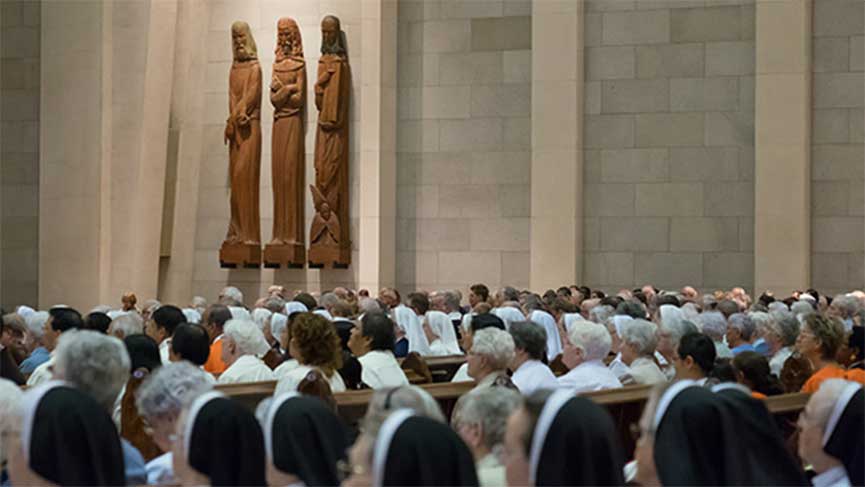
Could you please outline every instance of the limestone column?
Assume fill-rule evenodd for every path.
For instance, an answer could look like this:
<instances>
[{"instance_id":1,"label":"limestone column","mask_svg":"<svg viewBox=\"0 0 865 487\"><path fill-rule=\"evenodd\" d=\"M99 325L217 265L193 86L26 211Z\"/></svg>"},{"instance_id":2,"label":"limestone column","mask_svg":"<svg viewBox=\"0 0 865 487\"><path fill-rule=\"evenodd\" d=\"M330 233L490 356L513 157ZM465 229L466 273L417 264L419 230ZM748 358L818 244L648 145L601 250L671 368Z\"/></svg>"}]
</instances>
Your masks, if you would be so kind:
<instances>
[{"instance_id":1,"label":"limestone column","mask_svg":"<svg viewBox=\"0 0 865 487\"><path fill-rule=\"evenodd\" d=\"M795 289L805 289L810 283L810 219L811 74L812 0L756 0L755 148L756 152L755 183L755 295L767 290L784 295Z\"/></svg>"},{"instance_id":2,"label":"limestone column","mask_svg":"<svg viewBox=\"0 0 865 487\"><path fill-rule=\"evenodd\" d=\"M396 70L397 48L397 0L364 0L361 7L362 23L362 49L361 98L359 106L361 110L361 157L359 170L360 180L360 192L359 235L352 237L358 239L358 287L369 289L374 292L382 287L395 285L396 145Z\"/></svg>"},{"instance_id":3,"label":"limestone column","mask_svg":"<svg viewBox=\"0 0 865 487\"><path fill-rule=\"evenodd\" d=\"M531 190L530 288L537 291L580 282L582 274L583 236L582 232L583 112L583 30L583 2L568 0L534 0L532 8L532 141Z\"/></svg>"}]
</instances>

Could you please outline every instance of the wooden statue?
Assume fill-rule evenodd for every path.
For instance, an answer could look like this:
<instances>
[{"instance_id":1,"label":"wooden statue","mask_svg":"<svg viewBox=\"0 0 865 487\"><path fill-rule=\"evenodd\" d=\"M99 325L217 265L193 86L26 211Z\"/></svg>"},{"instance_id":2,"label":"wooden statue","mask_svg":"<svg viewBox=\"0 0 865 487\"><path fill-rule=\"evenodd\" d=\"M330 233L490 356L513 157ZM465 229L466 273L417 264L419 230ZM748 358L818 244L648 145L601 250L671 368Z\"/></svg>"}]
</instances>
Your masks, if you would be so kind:
<instances>
[{"instance_id":1,"label":"wooden statue","mask_svg":"<svg viewBox=\"0 0 865 487\"><path fill-rule=\"evenodd\" d=\"M231 218L226 238L220 250L220 262L223 267L259 267L261 260L259 202L259 190L261 143L260 110L262 90L261 68L257 59L257 49L248 24L237 20L232 25L231 30L234 59L229 74L229 113L224 133L224 140L229 146L229 168L231 192L230 201Z\"/></svg>"},{"instance_id":2,"label":"wooden statue","mask_svg":"<svg viewBox=\"0 0 865 487\"><path fill-rule=\"evenodd\" d=\"M270 88L270 99L274 109L274 116L272 136L272 168L274 208L273 235L264 250L264 262L266 267L302 267L306 256L304 241L304 186L305 168L304 113L306 98L306 69L300 32L296 22L290 18L280 18L277 27L277 44Z\"/></svg>"},{"instance_id":3,"label":"wooden statue","mask_svg":"<svg viewBox=\"0 0 865 487\"><path fill-rule=\"evenodd\" d=\"M349 231L348 167L349 157L349 114L351 79L344 38L338 18L328 15L321 22L322 36L321 56L318 65L317 80L314 87L316 108L319 112L315 145L315 183L313 192L316 214L311 229L308 259L311 267L346 267L350 264L351 250Z\"/></svg>"}]
</instances>

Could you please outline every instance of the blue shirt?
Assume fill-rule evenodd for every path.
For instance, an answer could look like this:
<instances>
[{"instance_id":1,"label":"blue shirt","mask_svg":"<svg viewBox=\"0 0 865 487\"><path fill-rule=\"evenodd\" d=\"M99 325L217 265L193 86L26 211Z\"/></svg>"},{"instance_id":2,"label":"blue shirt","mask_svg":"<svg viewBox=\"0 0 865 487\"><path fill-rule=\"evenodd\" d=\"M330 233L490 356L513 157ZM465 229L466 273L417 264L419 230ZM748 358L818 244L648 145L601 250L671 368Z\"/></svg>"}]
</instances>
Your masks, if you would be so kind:
<instances>
[{"instance_id":1,"label":"blue shirt","mask_svg":"<svg viewBox=\"0 0 865 487\"><path fill-rule=\"evenodd\" d=\"M734 356L737 355L742 352L749 351L755 351L755 350L753 345L749 343L745 343L745 344L740 345L731 349L731 353L732 352Z\"/></svg>"},{"instance_id":2,"label":"blue shirt","mask_svg":"<svg viewBox=\"0 0 865 487\"><path fill-rule=\"evenodd\" d=\"M40 346L33 350L28 358L22 361L19 365L19 371L23 374L30 374L41 364L49 360L50 356L50 352L44 347Z\"/></svg>"},{"instance_id":3,"label":"blue shirt","mask_svg":"<svg viewBox=\"0 0 865 487\"><path fill-rule=\"evenodd\" d=\"M408 354L409 344L407 338L402 338L396 342L394 349L394 353L395 357L399 358L404 357Z\"/></svg>"},{"instance_id":4,"label":"blue shirt","mask_svg":"<svg viewBox=\"0 0 865 487\"><path fill-rule=\"evenodd\" d=\"M142 455L132 444L122 437L121 442L124 460L124 466L126 481L126 485L143 485L147 483L147 477L145 463Z\"/></svg>"},{"instance_id":5,"label":"blue shirt","mask_svg":"<svg viewBox=\"0 0 865 487\"><path fill-rule=\"evenodd\" d=\"M754 351L764 356L769 356L769 346L767 342L762 338L758 338L753 344Z\"/></svg>"}]
</instances>

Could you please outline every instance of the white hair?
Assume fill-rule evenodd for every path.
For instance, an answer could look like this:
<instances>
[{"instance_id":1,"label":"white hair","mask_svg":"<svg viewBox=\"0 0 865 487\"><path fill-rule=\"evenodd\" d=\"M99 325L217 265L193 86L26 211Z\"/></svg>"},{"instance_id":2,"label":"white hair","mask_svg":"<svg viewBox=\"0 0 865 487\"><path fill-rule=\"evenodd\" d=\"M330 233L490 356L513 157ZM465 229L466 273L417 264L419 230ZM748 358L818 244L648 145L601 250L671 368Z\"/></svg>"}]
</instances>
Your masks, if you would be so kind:
<instances>
[{"instance_id":1,"label":"white hair","mask_svg":"<svg viewBox=\"0 0 865 487\"><path fill-rule=\"evenodd\" d=\"M37 338L41 338L43 334L43 327L50 315L47 311L38 311L29 314L25 317L25 321L27 328L32 335Z\"/></svg>"},{"instance_id":2,"label":"white hair","mask_svg":"<svg viewBox=\"0 0 865 487\"><path fill-rule=\"evenodd\" d=\"M575 324L568 333L568 337L571 343L574 347L582 350L586 361L601 360L609 354L612 344L612 340L609 331L605 326L589 321L582 321Z\"/></svg>"},{"instance_id":3,"label":"white hair","mask_svg":"<svg viewBox=\"0 0 865 487\"><path fill-rule=\"evenodd\" d=\"M606 322L609 318L615 314L615 310L612 306L606 305L599 305L592 308L589 312L589 321L597 323L602 323Z\"/></svg>"},{"instance_id":4,"label":"white hair","mask_svg":"<svg viewBox=\"0 0 865 487\"><path fill-rule=\"evenodd\" d=\"M202 317L197 309L189 308L185 308L181 310L185 318L187 323L194 324L200 324Z\"/></svg>"},{"instance_id":5,"label":"white hair","mask_svg":"<svg viewBox=\"0 0 865 487\"><path fill-rule=\"evenodd\" d=\"M375 299L367 297L368 298L363 298L359 301L358 306L361 314L371 313L372 312L378 312L382 311L378 303Z\"/></svg>"},{"instance_id":6,"label":"white hair","mask_svg":"<svg viewBox=\"0 0 865 487\"><path fill-rule=\"evenodd\" d=\"M21 388L11 381L0 377L0 463L5 465L6 457L6 446L4 445L5 433L15 431L18 427L17 421L19 417L19 408L23 394Z\"/></svg>"},{"instance_id":7,"label":"white hair","mask_svg":"<svg viewBox=\"0 0 865 487\"><path fill-rule=\"evenodd\" d=\"M328 310L335 305L340 301L339 297L335 294L331 292L323 294L319 300L319 305L324 308Z\"/></svg>"},{"instance_id":8,"label":"white hair","mask_svg":"<svg viewBox=\"0 0 865 487\"><path fill-rule=\"evenodd\" d=\"M457 411L452 420L454 429L458 429L462 425L480 425L483 436L482 440L485 446L491 451L495 451L503 444L508 418L521 404L521 395L514 390L504 387L490 387L473 390L461 398Z\"/></svg>"},{"instance_id":9,"label":"white hair","mask_svg":"<svg viewBox=\"0 0 865 487\"><path fill-rule=\"evenodd\" d=\"M493 327L489 327L479 330L473 334L471 353L484 355L489 359L494 370L501 370L506 369L513 359L515 355L515 344L513 339L509 333L503 330Z\"/></svg>"},{"instance_id":10,"label":"white hair","mask_svg":"<svg viewBox=\"0 0 865 487\"><path fill-rule=\"evenodd\" d=\"M109 411L113 408L116 398L130 376L130 358L123 342L115 337L88 330L69 330L61 335L55 353L55 377L69 382L95 399Z\"/></svg>"},{"instance_id":11,"label":"white hair","mask_svg":"<svg viewBox=\"0 0 865 487\"><path fill-rule=\"evenodd\" d=\"M445 417L438 402L426 391L419 387L411 385L405 385L392 388L378 389L374 391L369 403L366 413L362 421L364 434L375 436L386 419L393 411L403 408L413 409L415 415L429 418L442 423L446 421Z\"/></svg>"},{"instance_id":12,"label":"white hair","mask_svg":"<svg viewBox=\"0 0 865 487\"><path fill-rule=\"evenodd\" d=\"M790 310L789 309L785 302L779 301L774 301L768 304L768 309L770 314L782 311L786 312Z\"/></svg>"},{"instance_id":13,"label":"white hair","mask_svg":"<svg viewBox=\"0 0 865 487\"><path fill-rule=\"evenodd\" d=\"M120 338L124 338L131 335L138 334L142 334L144 329L143 320L137 313L128 313L117 317L110 323L109 328L111 334Z\"/></svg>"},{"instance_id":14,"label":"white hair","mask_svg":"<svg viewBox=\"0 0 865 487\"><path fill-rule=\"evenodd\" d=\"M620 339L627 344L635 345L639 355L644 356L651 356L654 352L658 341L656 332L657 327L654 323L641 319L637 319L622 324L620 327Z\"/></svg>"},{"instance_id":15,"label":"white hair","mask_svg":"<svg viewBox=\"0 0 865 487\"><path fill-rule=\"evenodd\" d=\"M752 321L758 333L773 332L778 331L776 321L774 317L768 313L764 312L749 312L749 317Z\"/></svg>"},{"instance_id":16,"label":"white hair","mask_svg":"<svg viewBox=\"0 0 865 487\"><path fill-rule=\"evenodd\" d=\"M835 297L832 301L831 307L834 307L840 311L843 319L851 318L858 312L860 305L860 301L856 296L849 294L843 294Z\"/></svg>"},{"instance_id":17,"label":"white hair","mask_svg":"<svg viewBox=\"0 0 865 487\"><path fill-rule=\"evenodd\" d=\"M204 297L200 296L194 296L191 301L191 307L197 310L202 314L207 307L207 301Z\"/></svg>"},{"instance_id":18,"label":"white hair","mask_svg":"<svg viewBox=\"0 0 865 487\"><path fill-rule=\"evenodd\" d=\"M267 309L263 308L256 308L251 312L252 321L258 326L260 330L263 330L264 326L273 313Z\"/></svg>"},{"instance_id":19,"label":"white hair","mask_svg":"<svg viewBox=\"0 0 865 487\"><path fill-rule=\"evenodd\" d=\"M237 288L233 286L227 286L221 291L220 296L222 299L226 299L232 301L225 305L233 305L238 306L242 305L244 301L244 297L242 292Z\"/></svg>"},{"instance_id":20,"label":"white hair","mask_svg":"<svg viewBox=\"0 0 865 487\"><path fill-rule=\"evenodd\" d=\"M728 327L735 329L738 331L744 340L749 340L754 336L755 330L755 325L753 320L747 315L743 313L735 313L728 318Z\"/></svg>"},{"instance_id":21,"label":"white hair","mask_svg":"<svg viewBox=\"0 0 865 487\"><path fill-rule=\"evenodd\" d=\"M242 320L232 319L227 322L224 328L224 335L229 338L236 344L242 355L262 355L269 350L269 346L262 332L254 322L246 320Z\"/></svg>"},{"instance_id":22,"label":"white hair","mask_svg":"<svg viewBox=\"0 0 865 487\"><path fill-rule=\"evenodd\" d=\"M726 332L727 323L723 313L716 311L707 311L698 316L697 323L701 328L701 331L715 341L721 341Z\"/></svg>"},{"instance_id":23,"label":"white hair","mask_svg":"<svg viewBox=\"0 0 865 487\"><path fill-rule=\"evenodd\" d=\"M817 313L811 303L806 300L800 299L794 303L790 306L790 310L795 316L801 320L802 315L803 316Z\"/></svg>"},{"instance_id":24,"label":"white hair","mask_svg":"<svg viewBox=\"0 0 865 487\"><path fill-rule=\"evenodd\" d=\"M206 372L186 361L178 361L159 367L145 380L136 392L136 405L140 415L146 418L170 417L179 415L182 409L187 406L198 396L212 389L213 385L206 376Z\"/></svg>"}]
</instances>

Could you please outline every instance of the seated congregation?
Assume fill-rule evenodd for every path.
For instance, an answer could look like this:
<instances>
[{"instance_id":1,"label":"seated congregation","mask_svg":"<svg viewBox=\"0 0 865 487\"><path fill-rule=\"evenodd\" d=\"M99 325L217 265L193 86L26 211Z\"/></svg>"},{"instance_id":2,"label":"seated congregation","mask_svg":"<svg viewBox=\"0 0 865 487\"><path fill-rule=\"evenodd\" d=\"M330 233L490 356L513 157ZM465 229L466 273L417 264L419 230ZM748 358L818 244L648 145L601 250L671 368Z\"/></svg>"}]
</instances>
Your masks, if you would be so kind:
<instances>
[{"instance_id":1,"label":"seated congregation","mask_svg":"<svg viewBox=\"0 0 865 487\"><path fill-rule=\"evenodd\" d=\"M250 307L236 287L226 287L213 304L198 296L185 308L124 294L120 309L100 305L85 316L63 305L42 312L23 306L3 316L0 332L0 485L485 485L799 485L832 486L865 485L865 333L865 294L861 290L829 298L813 289L780 299L766 293L754 300L742 288L703 294L688 286L674 293L647 286L610 295L578 285L538 294L506 287L492 293L484 284L471 285L466 307L459 291L412 292L404 300L397 290L385 287L373 299L366 290L335 289L318 296L274 286ZM643 397L633 420L612 414L607 400L619 391ZM767 405L788 396L795 404L793 420L774 415ZM252 403L241 398L243 388L259 394ZM348 411L363 408L354 420Z\"/></svg>"}]
</instances>

